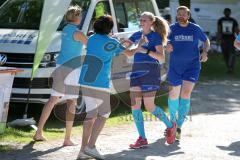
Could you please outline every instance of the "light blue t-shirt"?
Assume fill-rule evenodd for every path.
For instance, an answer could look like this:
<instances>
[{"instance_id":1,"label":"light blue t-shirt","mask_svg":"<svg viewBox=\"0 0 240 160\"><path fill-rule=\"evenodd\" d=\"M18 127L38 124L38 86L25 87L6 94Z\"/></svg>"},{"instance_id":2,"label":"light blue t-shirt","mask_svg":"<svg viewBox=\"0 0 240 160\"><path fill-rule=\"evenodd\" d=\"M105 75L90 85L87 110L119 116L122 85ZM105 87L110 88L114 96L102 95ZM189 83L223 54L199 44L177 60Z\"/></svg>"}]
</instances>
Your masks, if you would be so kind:
<instances>
[{"instance_id":1,"label":"light blue t-shirt","mask_svg":"<svg viewBox=\"0 0 240 160\"><path fill-rule=\"evenodd\" d=\"M175 66L178 68L185 67L185 63L187 65L195 64L199 66L200 68L200 64L199 60L200 56L199 47L199 40L205 42L207 39L207 37L202 30L199 25L196 24L190 23L185 27L180 26L179 23L175 23L170 26L171 33L170 33L169 37L170 43L171 43L173 47L173 51L170 55L170 67L174 67ZM197 63L192 63L192 62L196 62Z\"/></svg>"},{"instance_id":2,"label":"light blue t-shirt","mask_svg":"<svg viewBox=\"0 0 240 160\"><path fill-rule=\"evenodd\" d=\"M142 47L151 51L155 52L156 50L155 46L162 45L162 40L161 36L157 33L152 31L152 32L148 33L150 34L145 35L147 38L149 42L144 44ZM134 62L157 62L157 60L148 55L144 53L139 53L141 52L134 54ZM139 31L137 32L136 32L129 38L132 42L137 43L141 38L143 33L141 32L143 31Z\"/></svg>"},{"instance_id":3,"label":"light blue t-shirt","mask_svg":"<svg viewBox=\"0 0 240 160\"><path fill-rule=\"evenodd\" d=\"M73 58L77 57L81 55L82 47L83 46L81 42L79 41L74 40L74 33L77 31L79 31L76 25L71 24L67 24L64 28L62 32L62 39L61 46L61 50L58 57L57 58L57 64L61 65L65 63Z\"/></svg>"},{"instance_id":4,"label":"light blue t-shirt","mask_svg":"<svg viewBox=\"0 0 240 160\"><path fill-rule=\"evenodd\" d=\"M107 88L111 88L110 87L111 66L113 57L118 55L122 52L123 52L124 48L120 43L119 41L106 35L94 34L88 40L87 47L87 51L82 68L79 82L81 85L85 85L93 87Z\"/></svg>"}]
</instances>

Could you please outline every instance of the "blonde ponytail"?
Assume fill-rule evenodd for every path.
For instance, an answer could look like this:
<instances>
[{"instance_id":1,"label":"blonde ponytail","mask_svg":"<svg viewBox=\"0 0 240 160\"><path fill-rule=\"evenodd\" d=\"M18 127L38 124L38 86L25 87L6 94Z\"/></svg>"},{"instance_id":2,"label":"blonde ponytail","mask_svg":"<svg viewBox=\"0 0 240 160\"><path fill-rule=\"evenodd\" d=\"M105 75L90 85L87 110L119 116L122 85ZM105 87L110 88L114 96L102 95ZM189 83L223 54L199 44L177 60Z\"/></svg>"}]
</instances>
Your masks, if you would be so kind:
<instances>
[{"instance_id":1,"label":"blonde ponytail","mask_svg":"<svg viewBox=\"0 0 240 160\"><path fill-rule=\"evenodd\" d=\"M167 44L167 40L170 28L169 30L169 26L166 20L161 17L155 16L155 20L153 24L153 27L154 31L158 33L158 35L159 33L162 39L163 45L166 45Z\"/></svg>"}]
</instances>

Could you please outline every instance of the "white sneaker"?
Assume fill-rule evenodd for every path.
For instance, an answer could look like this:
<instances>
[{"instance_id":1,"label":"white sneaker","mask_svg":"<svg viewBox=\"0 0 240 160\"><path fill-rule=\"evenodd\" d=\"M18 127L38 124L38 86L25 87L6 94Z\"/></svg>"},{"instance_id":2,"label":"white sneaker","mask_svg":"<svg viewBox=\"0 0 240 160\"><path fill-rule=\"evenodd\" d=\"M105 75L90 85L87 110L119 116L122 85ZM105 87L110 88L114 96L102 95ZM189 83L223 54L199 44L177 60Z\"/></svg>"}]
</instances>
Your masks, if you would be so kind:
<instances>
[{"instance_id":1,"label":"white sneaker","mask_svg":"<svg viewBox=\"0 0 240 160\"><path fill-rule=\"evenodd\" d=\"M80 151L78 155L77 160L91 159L92 159L94 158L90 156L81 151Z\"/></svg>"},{"instance_id":2,"label":"white sneaker","mask_svg":"<svg viewBox=\"0 0 240 160\"><path fill-rule=\"evenodd\" d=\"M85 147L84 152L86 154L97 159L103 160L106 158L104 156L100 154L98 150L94 147L94 148Z\"/></svg>"}]
</instances>

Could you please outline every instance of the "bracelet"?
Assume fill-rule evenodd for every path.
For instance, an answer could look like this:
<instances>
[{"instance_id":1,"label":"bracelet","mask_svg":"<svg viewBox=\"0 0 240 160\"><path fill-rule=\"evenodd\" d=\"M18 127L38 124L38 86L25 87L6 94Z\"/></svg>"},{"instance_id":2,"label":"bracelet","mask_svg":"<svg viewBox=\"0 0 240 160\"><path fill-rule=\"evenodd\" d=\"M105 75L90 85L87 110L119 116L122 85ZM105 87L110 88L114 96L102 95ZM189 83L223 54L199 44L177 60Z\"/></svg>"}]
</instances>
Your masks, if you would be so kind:
<instances>
[{"instance_id":1,"label":"bracelet","mask_svg":"<svg viewBox=\"0 0 240 160\"><path fill-rule=\"evenodd\" d=\"M146 53L148 56L150 52L149 48Z\"/></svg>"}]
</instances>

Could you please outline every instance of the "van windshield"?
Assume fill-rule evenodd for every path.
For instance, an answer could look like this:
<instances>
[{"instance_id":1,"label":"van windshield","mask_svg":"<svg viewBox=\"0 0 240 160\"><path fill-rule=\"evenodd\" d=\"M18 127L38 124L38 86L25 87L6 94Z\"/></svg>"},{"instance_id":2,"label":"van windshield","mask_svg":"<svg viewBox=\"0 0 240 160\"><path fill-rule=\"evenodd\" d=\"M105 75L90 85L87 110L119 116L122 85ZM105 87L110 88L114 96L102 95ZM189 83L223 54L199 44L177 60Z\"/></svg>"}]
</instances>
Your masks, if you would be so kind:
<instances>
[{"instance_id":1,"label":"van windshield","mask_svg":"<svg viewBox=\"0 0 240 160\"><path fill-rule=\"evenodd\" d=\"M42 7L43 9L43 0L9 0L5 5L1 6L0 11L0 28L23 29L39 29L41 17ZM72 0L72 5L78 4L78 5L82 7L82 20L84 20L91 0ZM62 21L58 29L58 30L62 30L62 28L66 24ZM83 28L82 27L82 24L80 24L79 29Z\"/></svg>"}]
</instances>

